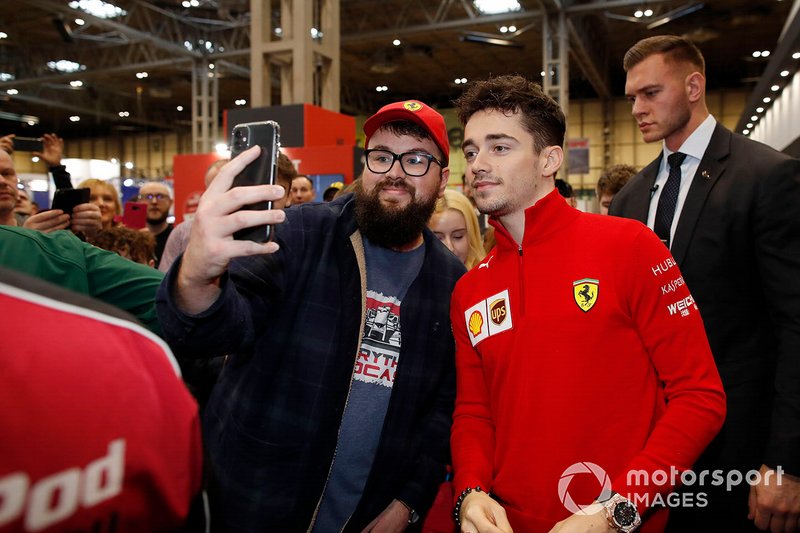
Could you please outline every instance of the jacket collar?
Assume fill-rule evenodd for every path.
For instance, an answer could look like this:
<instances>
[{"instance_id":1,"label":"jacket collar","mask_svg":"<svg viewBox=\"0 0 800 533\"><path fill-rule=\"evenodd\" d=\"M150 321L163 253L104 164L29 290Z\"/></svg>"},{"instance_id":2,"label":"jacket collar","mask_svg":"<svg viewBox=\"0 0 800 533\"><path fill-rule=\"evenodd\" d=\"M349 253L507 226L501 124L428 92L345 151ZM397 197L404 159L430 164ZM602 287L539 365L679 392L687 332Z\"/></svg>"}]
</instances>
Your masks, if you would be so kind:
<instances>
[{"instance_id":1,"label":"jacket collar","mask_svg":"<svg viewBox=\"0 0 800 533\"><path fill-rule=\"evenodd\" d=\"M556 188L525 211L525 228L522 247L526 248L549 238L568 224L572 223L580 215L580 211L568 205ZM498 249L518 251L520 247L498 219L491 217L490 224L496 228L496 237Z\"/></svg>"}]
</instances>

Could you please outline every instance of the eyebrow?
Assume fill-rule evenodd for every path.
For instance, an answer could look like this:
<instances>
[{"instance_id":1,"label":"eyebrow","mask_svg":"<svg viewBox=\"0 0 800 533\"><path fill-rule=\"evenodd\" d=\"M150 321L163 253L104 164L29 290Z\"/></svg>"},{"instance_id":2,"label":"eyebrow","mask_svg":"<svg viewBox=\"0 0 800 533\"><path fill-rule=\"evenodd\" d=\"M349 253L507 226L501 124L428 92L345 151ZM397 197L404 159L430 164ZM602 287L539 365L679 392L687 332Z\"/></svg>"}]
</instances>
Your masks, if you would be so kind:
<instances>
[{"instance_id":1,"label":"eyebrow","mask_svg":"<svg viewBox=\"0 0 800 533\"><path fill-rule=\"evenodd\" d=\"M630 93L626 91L625 96L628 97L632 96L636 93L643 92L653 89L662 87L662 84L649 84L644 86L637 89L634 93Z\"/></svg>"},{"instance_id":2,"label":"eyebrow","mask_svg":"<svg viewBox=\"0 0 800 533\"><path fill-rule=\"evenodd\" d=\"M516 142L520 142L516 138L512 136L507 134L498 133L496 134L488 134L484 137L486 141L505 140L510 140ZM477 142L470 138L467 138L462 143L462 147L469 145L475 145Z\"/></svg>"},{"instance_id":3,"label":"eyebrow","mask_svg":"<svg viewBox=\"0 0 800 533\"><path fill-rule=\"evenodd\" d=\"M416 147L405 151L400 153L418 152L427 154L432 155L428 150L422 147ZM391 148L385 145L377 145L370 149L373 149L389 151L395 153Z\"/></svg>"}]
</instances>

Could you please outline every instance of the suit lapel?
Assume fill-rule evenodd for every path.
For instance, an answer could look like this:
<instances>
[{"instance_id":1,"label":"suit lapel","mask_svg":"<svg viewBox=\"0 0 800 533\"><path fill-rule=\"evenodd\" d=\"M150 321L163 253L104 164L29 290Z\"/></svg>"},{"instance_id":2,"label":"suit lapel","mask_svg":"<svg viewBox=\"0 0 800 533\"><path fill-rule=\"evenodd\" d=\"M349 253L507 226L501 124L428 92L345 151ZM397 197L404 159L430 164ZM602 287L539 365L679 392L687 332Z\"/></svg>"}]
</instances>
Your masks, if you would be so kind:
<instances>
[{"instance_id":1,"label":"suit lapel","mask_svg":"<svg viewBox=\"0 0 800 533\"><path fill-rule=\"evenodd\" d=\"M695 175L682 209L671 247L671 253L681 267L695 229L698 219L709 194L714 185L727 168L724 161L730 153L731 133L718 122L713 134Z\"/></svg>"},{"instance_id":2,"label":"suit lapel","mask_svg":"<svg viewBox=\"0 0 800 533\"><path fill-rule=\"evenodd\" d=\"M642 179L631 183L632 188L630 192L630 198L628 208L630 210L623 214L626 218L632 218L641 222L647 224L648 215L650 203L652 196L652 189L656 180L663 154L660 156L641 171Z\"/></svg>"}]
</instances>

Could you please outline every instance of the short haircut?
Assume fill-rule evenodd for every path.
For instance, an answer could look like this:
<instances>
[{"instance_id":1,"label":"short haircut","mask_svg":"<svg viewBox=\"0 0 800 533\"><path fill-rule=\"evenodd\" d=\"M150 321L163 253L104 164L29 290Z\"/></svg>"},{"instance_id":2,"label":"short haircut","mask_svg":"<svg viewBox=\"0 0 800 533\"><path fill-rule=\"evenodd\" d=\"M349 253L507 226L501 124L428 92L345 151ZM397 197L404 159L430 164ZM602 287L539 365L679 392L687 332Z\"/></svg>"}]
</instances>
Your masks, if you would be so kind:
<instances>
[{"instance_id":1,"label":"short haircut","mask_svg":"<svg viewBox=\"0 0 800 533\"><path fill-rule=\"evenodd\" d=\"M555 178L555 185L559 192L562 197L566 198L570 198L574 197L574 192L573 188L569 183L564 180L560 178Z\"/></svg>"},{"instance_id":2,"label":"short haircut","mask_svg":"<svg viewBox=\"0 0 800 533\"><path fill-rule=\"evenodd\" d=\"M523 128L534 138L534 147L538 153L548 146L563 146L566 126L566 118L558 103L544 92L539 84L518 75L503 75L476 82L470 85L460 97L454 102L461 124L465 125L471 116L477 112L485 110L496 110L508 115L520 113Z\"/></svg>"},{"instance_id":3,"label":"short haircut","mask_svg":"<svg viewBox=\"0 0 800 533\"><path fill-rule=\"evenodd\" d=\"M98 232L97 236L92 240L92 244L98 247L127 257L133 261L142 264L149 264L149 261L154 260L155 238L151 232L147 231L139 231L122 226L114 226L114 227Z\"/></svg>"},{"instance_id":4,"label":"short haircut","mask_svg":"<svg viewBox=\"0 0 800 533\"><path fill-rule=\"evenodd\" d=\"M705 60L700 50L693 42L683 37L668 35L661 35L640 40L626 52L623 62L623 67L626 72L642 61L655 54L663 54L666 61L671 61L679 63L688 63L696 68L705 77Z\"/></svg>"},{"instance_id":5,"label":"short haircut","mask_svg":"<svg viewBox=\"0 0 800 533\"><path fill-rule=\"evenodd\" d=\"M291 160L283 152L279 152L277 164L277 176L278 184L284 186L287 190L291 188L291 181L298 175L295 167Z\"/></svg>"},{"instance_id":6,"label":"short haircut","mask_svg":"<svg viewBox=\"0 0 800 533\"><path fill-rule=\"evenodd\" d=\"M637 168L631 165L623 164L609 166L601 175L597 183L597 197L599 198L605 194L616 195L630 179L638 172Z\"/></svg>"}]
</instances>

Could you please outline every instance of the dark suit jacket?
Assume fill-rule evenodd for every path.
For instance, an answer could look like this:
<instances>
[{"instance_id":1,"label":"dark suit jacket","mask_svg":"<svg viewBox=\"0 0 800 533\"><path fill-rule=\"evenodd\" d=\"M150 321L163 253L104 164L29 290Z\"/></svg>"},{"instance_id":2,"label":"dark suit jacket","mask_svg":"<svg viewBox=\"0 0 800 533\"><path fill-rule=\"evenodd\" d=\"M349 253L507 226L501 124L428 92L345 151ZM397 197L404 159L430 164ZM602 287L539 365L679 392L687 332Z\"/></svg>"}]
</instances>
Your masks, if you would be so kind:
<instances>
[{"instance_id":1,"label":"dark suit jacket","mask_svg":"<svg viewBox=\"0 0 800 533\"><path fill-rule=\"evenodd\" d=\"M786 472L800 476L800 161L732 132L718 123L693 181L679 219L671 250L700 309L728 399L728 414L724 428L698 463L699 468L758 469L762 463L774 468L781 465ZM646 222L651 193L661 161L661 156L636 175L614 198L609 213Z\"/></svg>"}]
</instances>

